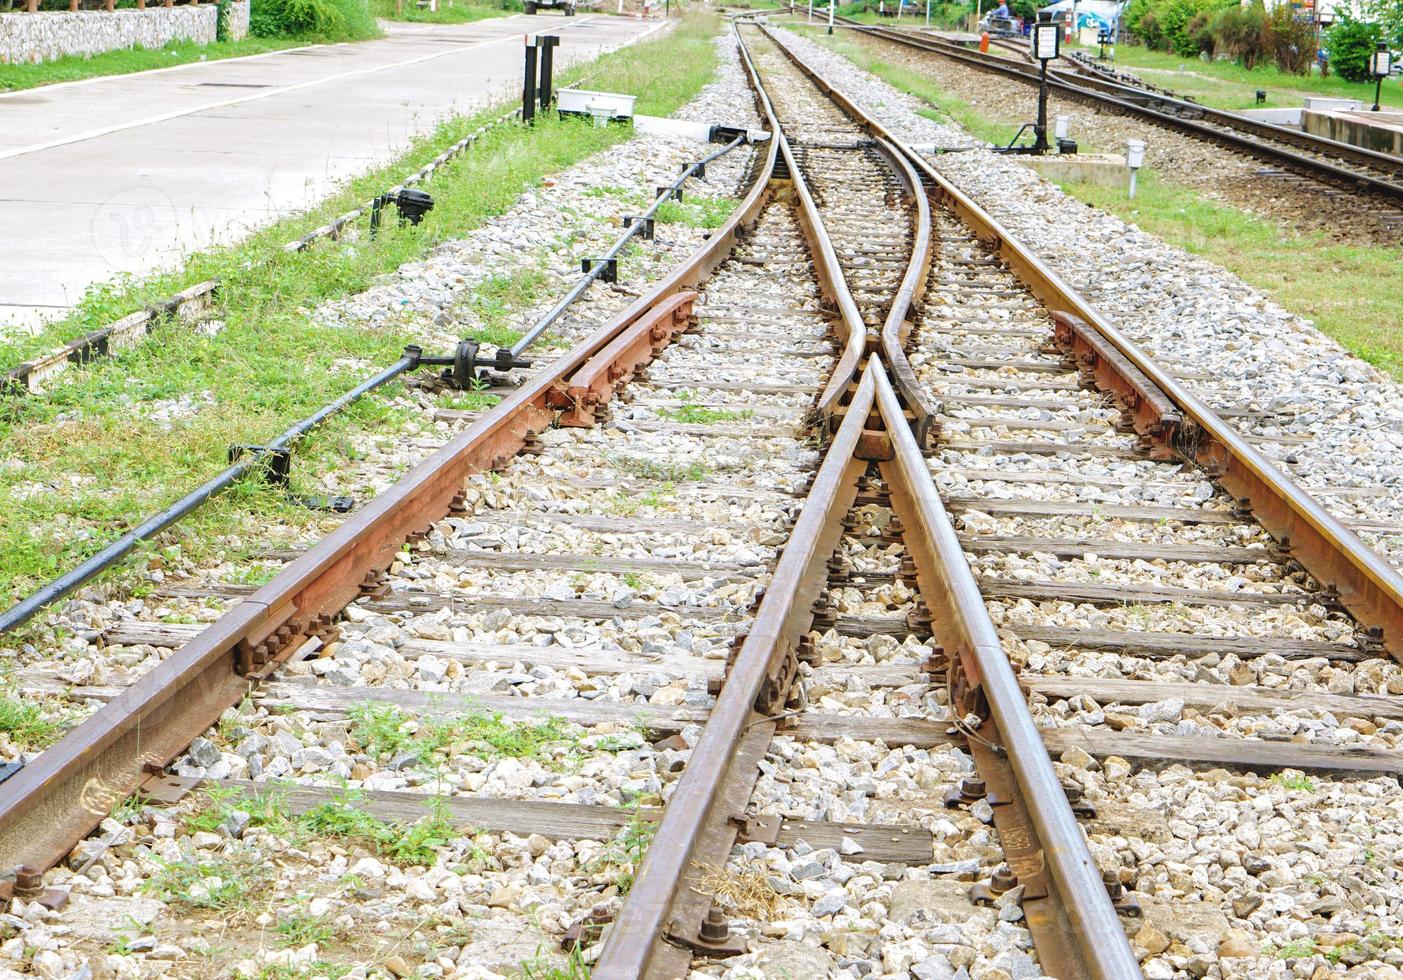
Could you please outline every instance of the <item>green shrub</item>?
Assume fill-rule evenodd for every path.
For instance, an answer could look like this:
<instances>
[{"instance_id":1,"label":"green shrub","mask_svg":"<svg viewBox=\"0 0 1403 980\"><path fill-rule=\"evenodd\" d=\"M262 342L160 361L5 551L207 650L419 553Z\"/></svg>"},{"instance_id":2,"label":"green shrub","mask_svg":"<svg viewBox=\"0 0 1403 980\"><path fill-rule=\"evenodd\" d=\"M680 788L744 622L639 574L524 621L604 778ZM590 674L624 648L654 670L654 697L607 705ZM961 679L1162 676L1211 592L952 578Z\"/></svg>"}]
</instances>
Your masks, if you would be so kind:
<instances>
[{"instance_id":1,"label":"green shrub","mask_svg":"<svg viewBox=\"0 0 1403 980\"><path fill-rule=\"evenodd\" d=\"M1381 34L1378 25L1360 21L1344 16L1330 30L1327 36L1327 47L1330 66L1345 80L1353 82L1366 82L1371 80L1369 60L1375 50Z\"/></svg>"},{"instance_id":2,"label":"green shrub","mask_svg":"<svg viewBox=\"0 0 1403 980\"><path fill-rule=\"evenodd\" d=\"M1265 45L1271 59L1280 71L1300 75L1309 75L1316 53L1314 26L1309 22L1295 18L1289 5L1279 4L1265 19L1264 29Z\"/></svg>"},{"instance_id":3,"label":"green shrub","mask_svg":"<svg viewBox=\"0 0 1403 980\"><path fill-rule=\"evenodd\" d=\"M253 0L250 16L250 35L257 37L285 37L314 38L327 41L355 40L374 36L379 32L365 0Z\"/></svg>"},{"instance_id":4,"label":"green shrub","mask_svg":"<svg viewBox=\"0 0 1403 980\"><path fill-rule=\"evenodd\" d=\"M1266 15L1261 3L1248 7L1228 7L1214 12L1208 17L1207 32L1211 42L1211 53L1216 57L1229 57L1250 70L1267 57L1265 26Z\"/></svg>"},{"instance_id":5,"label":"green shrub","mask_svg":"<svg viewBox=\"0 0 1403 980\"><path fill-rule=\"evenodd\" d=\"M1148 47L1171 52L1184 57L1195 57L1208 48L1210 39L1207 29L1213 14L1218 10L1231 4L1233 0L1132 0L1125 14L1127 28Z\"/></svg>"}]
</instances>

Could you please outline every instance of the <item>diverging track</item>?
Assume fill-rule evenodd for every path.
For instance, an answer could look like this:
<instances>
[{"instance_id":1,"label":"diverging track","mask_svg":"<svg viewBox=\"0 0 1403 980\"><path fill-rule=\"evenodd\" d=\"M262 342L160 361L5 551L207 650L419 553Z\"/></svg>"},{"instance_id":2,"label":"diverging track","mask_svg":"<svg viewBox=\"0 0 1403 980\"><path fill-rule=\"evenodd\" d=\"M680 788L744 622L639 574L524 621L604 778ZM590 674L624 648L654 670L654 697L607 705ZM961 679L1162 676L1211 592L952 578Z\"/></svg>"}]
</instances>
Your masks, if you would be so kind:
<instances>
[{"instance_id":1,"label":"diverging track","mask_svg":"<svg viewBox=\"0 0 1403 980\"><path fill-rule=\"evenodd\" d=\"M1136 978L1143 956L1230 955L1172 922L1187 889L1176 868L1157 867L1129 785L1183 761L1174 784L1212 795L1206 767L1396 777L1399 768L1383 725L1397 710L1367 691L1400 678L1385 653L1403 649L1400 578L955 188L759 28L743 26L739 40L773 137L746 202L689 261L204 632L133 623L109 641L180 647L0 788L0 865L49 868L131 792L176 802L197 783L163 771L232 747L249 763L224 791L281 798L292 814L346 807L409 824L426 812L457 827L421 846L376 853L410 869L425 920L474 965L530 922L601 977L679 976L748 950L759 968L805 976L865 961L868 969L1027 968L1031 943L1044 974ZM1270 935L1281 875L1248 882L1222 867L1195 884L1194 904ZM1299 744L1257 737L1300 706L1367 721ZM219 850L233 870L262 880L273 826L261 815ZM266 767L259 746L290 736L289 718L331 743ZM283 866L278 887L317 889L319 871ZM1163 946L1130 919L1136 889ZM340 802L325 774L351 779L361 796ZM24 873L20 897L41 899Z\"/></svg>"}]
</instances>

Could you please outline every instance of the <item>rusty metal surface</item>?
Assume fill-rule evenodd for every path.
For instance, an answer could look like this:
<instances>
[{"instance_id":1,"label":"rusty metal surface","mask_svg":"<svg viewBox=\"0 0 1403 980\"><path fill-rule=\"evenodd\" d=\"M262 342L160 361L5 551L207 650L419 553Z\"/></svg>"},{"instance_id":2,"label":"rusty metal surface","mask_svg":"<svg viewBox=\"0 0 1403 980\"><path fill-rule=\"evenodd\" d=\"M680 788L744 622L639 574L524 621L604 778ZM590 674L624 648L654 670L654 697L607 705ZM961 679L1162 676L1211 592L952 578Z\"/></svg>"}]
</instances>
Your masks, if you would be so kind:
<instances>
[{"instance_id":1,"label":"rusty metal surface","mask_svg":"<svg viewBox=\"0 0 1403 980\"><path fill-rule=\"evenodd\" d=\"M728 800L724 790L744 774L731 774L738 747L751 722L765 717L756 711L756 704L812 622L814 601L827 581L827 563L843 532L843 520L857 495L857 482L867 464L855 454L874 399L874 383L870 373L864 376L830 445L733 666L671 798L628 897L619 912L592 973L596 980L622 980L652 975L652 961L672 929L672 919L699 840L709 824L724 823L734 814L721 811L728 807L743 815L744 801Z\"/></svg>"},{"instance_id":2,"label":"rusty metal surface","mask_svg":"<svg viewBox=\"0 0 1403 980\"><path fill-rule=\"evenodd\" d=\"M233 609L0 786L0 874L25 864L46 868L56 863L142 782L148 769L169 763L226 708L239 702L254 681L271 673L308 638L331 630L331 620L391 561L403 542L448 513L467 476L498 465L519 451L529 436L549 426L556 412L547 404L551 391L657 304L705 277L724 259L744 227L753 222L765 200L778 149L772 140L763 166L745 201L719 229L682 264L627 308L535 376Z\"/></svg>"},{"instance_id":3,"label":"rusty metal surface","mask_svg":"<svg viewBox=\"0 0 1403 980\"><path fill-rule=\"evenodd\" d=\"M818 397L814 410L821 415L834 420L841 401L855 378L868 345L865 325L842 272L836 251L818 213L818 209L776 116L743 38L737 28L734 32L742 63L773 135L772 141L784 159L798 204L796 211L801 229L809 245L820 290L838 314L835 324L843 349L825 387Z\"/></svg>"},{"instance_id":4,"label":"rusty metal surface","mask_svg":"<svg viewBox=\"0 0 1403 980\"><path fill-rule=\"evenodd\" d=\"M963 671L978 702L988 708L1026 808L1029 827L1035 832L1051 885L1058 889L1076 946L1058 951L1079 955L1085 968L1064 976L1124 979L1142 977L1138 965L1048 754L930 474L923 454L907 426L903 407L880 364L873 362L867 368L876 385L876 403L893 446L893 460L880 464L894 510L901 523L905 547L914 564L920 592L932 614L932 629L950 661Z\"/></svg>"},{"instance_id":5,"label":"rusty metal surface","mask_svg":"<svg viewBox=\"0 0 1403 980\"><path fill-rule=\"evenodd\" d=\"M595 422L595 411L610 400L615 386L629 381L639 367L651 361L657 353L669 344L675 335L687 329L693 304L699 295L688 289L659 303L638 319L568 379L562 399L557 388L551 395L552 403L564 409L556 424L568 426L592 426Z\"/></svg>"},{"instance_id":6,"label":"rusty metal surface","mask_svg":"<svg viewBox=\"0 0 1403 980\"><path fill-rule=\"evenodd\" d=\"M1151 458L1165 460L1178 458L1173 443L1182 425L1182 416L1170 400L1140 371L1093 328L1074 315L1057 311L1053 316L1055 323L1054 342L1058 348L1073 359L1085 382L1113 395L1123 413L1131 419L1136 430L1147 438L1146 449Z\"/></svg>"}]
</instances>

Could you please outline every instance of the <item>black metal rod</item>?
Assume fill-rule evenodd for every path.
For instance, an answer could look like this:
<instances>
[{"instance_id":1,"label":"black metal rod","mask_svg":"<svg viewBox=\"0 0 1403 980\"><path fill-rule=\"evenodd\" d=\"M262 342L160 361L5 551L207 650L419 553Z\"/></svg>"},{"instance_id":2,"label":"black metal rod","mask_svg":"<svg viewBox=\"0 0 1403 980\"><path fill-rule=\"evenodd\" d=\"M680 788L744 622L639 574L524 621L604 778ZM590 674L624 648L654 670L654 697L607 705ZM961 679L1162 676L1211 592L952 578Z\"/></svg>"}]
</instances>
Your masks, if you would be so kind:
<instances>
[{"instance_id":1,"label":"black metal rod","mask_svg":"<svg viewBox=\"0 0 1403 980\"><path fill-rule=\"evenodd\" d=\"M1048 59L1042 58L1040 62L1040 80L1038 104L1038 117L1035 129L1035 137L1034 152L1038 154L1045 153L1049 146L1047 135L1047 122L1048 90L1047 73Z\"/></svg>"},{"instance_id":2,"label":"black metal rod","mask_svg":"<svg viewBox=\"0 0 1403 980\"><path fill-rule=\"evenodd\" d=\"M553 74L553 49L555 45L550 42L556 38L548 36L537 40L546 42L540 45L539 60L539 106L543 111L548 109L552 98Z\"/></svg>"},{"instance_id":3,"label":"black metal rod","mask_svg":"<svg viewBox=\"0 0 1403 980\"><path fill-rule=\"evenodd\" d=\"M524 75L522 97L522 121L529 124L533 121L535 112L537 68L537 50L529 37L525 48Z\"/></svg>"},{"instance_id":4,"label":"black metal rod","mask_svg":"<svg viewBox=\"0 0 1403 980\"><path fill-rule=\"evenodd\" d=\"M559 302L509 349L515 358L529 347L583 294L588 287L606 271L610 260L615 259L631 239L645 230L648 220L653 218L663 203L674 196L677 189L700 168L746 142L746 136L739 136L729 143L688 167L666 188L662 191L644 214L631 218L627 227L604 256L596 260Z\"/></svg>"},{"instance_id":5,"label":"black metal rod","mask_svg":"<svg viewBox=\"0 0 1403 980\"><path fill-rule=\"evenodd\" d=\"M63 597L115 564L135 549L137 545L163 531L230 487L260 464L259 454L247 455L178 501L110 544L84 562L0 614L0 634L9 631L21 625L46 606ZM314 414L294 425L268 445L268 449L284 449L308 433L311 429L373 390L417 366L419 358L407 356L340 397Z\"/></svg>"}]
</instances>

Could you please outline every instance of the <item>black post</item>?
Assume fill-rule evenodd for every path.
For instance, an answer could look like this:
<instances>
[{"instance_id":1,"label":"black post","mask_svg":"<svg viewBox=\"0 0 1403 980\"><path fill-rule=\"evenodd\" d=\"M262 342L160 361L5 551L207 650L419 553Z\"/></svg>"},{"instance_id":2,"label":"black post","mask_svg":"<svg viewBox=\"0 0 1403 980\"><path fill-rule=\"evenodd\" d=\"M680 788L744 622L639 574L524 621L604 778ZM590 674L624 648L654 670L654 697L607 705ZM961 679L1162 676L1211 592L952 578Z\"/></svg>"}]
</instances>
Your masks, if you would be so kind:
<instances>
[{"instance_id":1,"label":"black post","mask_svg":"<svg viewBox=\"0 0 1403 980\"><path fill-rule=\"evenodd\" d=\"M1380 75L1376 77L1376 92L1375 101L1371 111L1377 112L1380 111L1381 85L1384 77Z\"/></svg>"},{"instance_id":2,"label":"black post","mask_svg":"<svg viewBox=\"0 0 1403 980\"><path fill-rule=\"evenodd\" d=\"M1033 152L1040 155L1045 153L1049 147L1047 136L1047 100L1048 96L1047 73L1048 59L1040 59L1040 80L1037 121L1034 127L1035 137Z\"/></svg>"},{"instance_id":3,"label":"black post","mask_svg":"<svg viewBox=\"0 0 1403 980\"><path fill-rule=\"evenodd\" d=\"M553 35L539 35L536 40L539 51L539 105L542 111L548 110L553 94L553 48L559 44L559 36Z\"/></svg>"},{"instance_id":4,"label":"black post","mask_svg":"<svg viewBox=\"0 0 1403 980\"><path fill-rule=\"evenodd\" d=\"M536 95L537 60L537 50L528 37L525 49L525 62L522 104L522 122L531 123L534 119Z\"/></svg>"}]
</instances>

